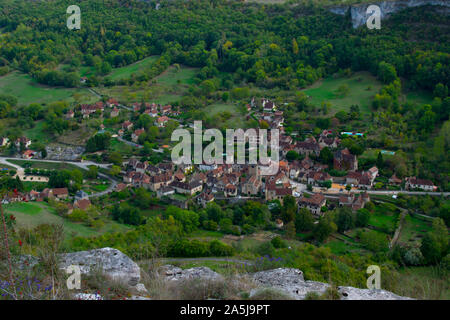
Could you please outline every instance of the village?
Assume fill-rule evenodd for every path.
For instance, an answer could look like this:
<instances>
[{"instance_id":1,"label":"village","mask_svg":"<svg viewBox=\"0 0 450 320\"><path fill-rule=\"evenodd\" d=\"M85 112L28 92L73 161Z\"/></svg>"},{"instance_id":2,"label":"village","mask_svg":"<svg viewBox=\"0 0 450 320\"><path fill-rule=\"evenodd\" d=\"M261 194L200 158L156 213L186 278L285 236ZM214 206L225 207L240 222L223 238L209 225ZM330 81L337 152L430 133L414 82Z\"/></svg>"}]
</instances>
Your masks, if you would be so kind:
<instances>
[{"instance_id":1,"label":"village","mask_svg":"<svg viewBox=\"0 0 450 320\"><path fill-rule=\"evenodd\" d=\"M310 135L303 141L295 141L295 135L285 134L283 112L270 99L253 99L246 106L249 117L253 117L266 127L280 130L279 147L280 158L278 171L275 175L263 176L259 165L222 164L176 165L166 160L155 164L135 158L130 158L123 162L120 175L114 179L122 179L115 184L114 191L120 191L126 188L144 188L155 193L157 197L182 208L188 208L189 200L204 207L215 200L244 201L250 199L269 202L275 200L282 202L287 195L295 197L299 207L307 208L317 219L324 214L322 208L327 207L327 196L338 200L338 205L348 207L355 211L362 208L370 199L368 191L373 189L380 170L375 166L363 171L358 168L358 157L350 152L348 148L340 148L341 138L349 135L360 136L364 134L348 132L335 133L330 130L323 130L317 137ZM87 119L94 114L102 116L108 109L108 118L116 118L122 112L149 115L154 121L154 125L162 129L169 121L178 122L178 127L183 127L178 117L181 112L170 105L160 105L153 103L134 103L129 106L120 105L115 98L89 105L80 105L79 109L67 111L65 117L70 120L77 116ZM70 201L70 208L86 209L90 204L89 195L80 191L74 196L70 196L67 188L46 189L40 192L32 191L26 194L14 193L3 200L7 202L24 201L42 201L49 198L57 200ZM145 133L145 128L136 127L130 120L125 120L112 136L136 148L143 148L139 143L139 136ZM394 174L388 180L389 184L398 190L403 186L404 190L420 190L430 192L437 191L432 181L408 177L399 180ZM41 159L41 154L28 148L33 142L26 137L19 137L14 143L17 149L21 151L21 159ZM318 161L321 152L325 147L334 156L331 164L325 164ZM1 138L1 146L6 146L10 143L7 138ZM97 134L105 133L106 128L102 123ZM331 176L330 172L345 172L337 176ZM49 181L43 177L39 177L34 181ZM27 174L21 174L20 179L27 179ZM292 160L291 154L298 155ZM167 144L162 147L171 149ZM185 126L192 128L191 124Z\"/></svg>"}]
</instances>

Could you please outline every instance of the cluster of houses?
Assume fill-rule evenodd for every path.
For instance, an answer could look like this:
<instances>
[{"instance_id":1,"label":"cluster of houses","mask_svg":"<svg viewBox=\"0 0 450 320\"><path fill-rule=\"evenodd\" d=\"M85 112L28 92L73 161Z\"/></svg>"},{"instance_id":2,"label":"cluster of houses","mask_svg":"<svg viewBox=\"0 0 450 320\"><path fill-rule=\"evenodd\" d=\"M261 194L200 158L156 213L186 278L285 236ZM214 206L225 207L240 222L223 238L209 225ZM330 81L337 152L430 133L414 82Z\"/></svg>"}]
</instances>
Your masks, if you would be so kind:
<instances>
[{"instance_id":1,"label":"cluster of houses","mask_svg":"<svg viewBox=\"0 0 450 320\"><path fill-rule=\"evenodd\" d=\"M25 192L13 191L6 194L2 199L2 203L5 204L16 202L25 202L34 201L41 202L47 199L52 199L58 201L63 201L69 199L69 192L67 188L45 188L40 192L33 190L29 192ZM79 209L84 210L88 209L91 205L91 201L88 199L88 195L82 191L78 191L75 196L72 203L68 203L68 214L72 213L73 209Z\"/></svg>"},{"instance_id":2,"label":"cluster of houses","mask_svg":"<svg viewBox=\"0 0 450 320\"><path fill-rule=\"evenodd\" d=\"M155 125L160 128L165 127L167 123L170 119L169 116L176 116L180 114L180 112L176 110L173 110L171 105L163 105L152 103L135 103L131 106L133 107L133 111L138 112L143 109L144 109L143 113L155 118ZM134 125L131 121L127 120L122 123L121 128L118 132L118 136L123 136L125 132L132 132L131 137L133 142L137 143L140 135L145 133L145 129L141 128L134 128Z\"/></svg>"},{"instance_id":3,"label":"cluster of houses","mask_svg":"<svg viewBox=\"0 0 450 320\"><path fill-rule=\"evenodd\" d=\"M19 202L26 201L24 202L32 201L36 201L40 202L46 199L64 200L69 197L69 193L67 188L54 188L52 189L46 188L40 192L33 190L29 192L22 192L14 191L9 193L5 195L3 199L3 203Z\"/></svg>"},{"instance_id":4,"label":"cluster of houses","mask_svg":"<svg viewBox=\"0 0 450 320\"><path fill-rule=\"evenodd\" d=\"M278 110L274 102L267 99L256 100L254 97L247 106L248 111L257 110L253 113L260 121L265 121L271 129L276 128L280 130L280 154L284 159L291 149L304 156L303 160L289 162L280 160L278 173L272 176L261 177L258 166L252 165L207 164L175 166L171 163L161 163L156 165L132 159L128 162L127 170L123 177L123 183L117 187L121 189L128 186L144 188L156 192L158 197L169 197L175 194L182 194L194 197L201 206L217 199L237 197L248 198L259 198L267 201L276 200L282 201L286 195L297 195L291 181L295 181L313 186L323 186L325 182L341 184L368 190L373 187L375 179L378 175L378 170L375 166L366 171L358 169L358 159L347 148L339 149L341 140L329 130L324 130L318 138L310 137L304 141L294 141L292 137L284 134L283 121L283 111ZM147 103L136 103L132 105L134 111L142 111L151 116L157 118L157 125L163 127L172 111L171 107ZM307 208L316 215L320 215L322 207L327 203L324 195L319 193L298 198L298 206ZM348 172L344 177L333 177L327 172L328 166L313 160L326 147L334 151L333 169ZM348 206L355 210L362 208L369 198L366 192L358 197L352 194L339 198L339 205ZM122 124L121 135L125 131L132 132L132 141L137 142L144 129L138 128L133 128L133 123L125 120Z\"/></svg>"},{"instance_id":5,"label":"cluster of houses","mask_svg":"<svg viewBox=\"0 0 450 320\"><path fill-rule=\"evenodd\" d=\"M24 136L20 137L19 137L14 141L14 145L19 152L20 150L21 156L22 158L26 159L30 159L41 156L40 152L29 149L30 146L32 142L32 140ZM10 142L9 138L5 137L1 137L0 140L0 147L5 147L9 146L11 142Z\"/></svg>"},{"instance_id":6,"label":"cluster of houses","mask_svg":"<svg viewBox=\"0 0 450 320\"><path fill-rule=\"evenodd\" d=\"M324 130L320 135L318 139L311 137L303 141L294 143L291 137L287 136L283 136L280 140L281 155L286 156L289 151L293 150L305 157L300 161L293 161L289 166L289 177L294 180L314 186L321 186L328 181L334 183L349 185L363 189L371 189L378 174L378 169L373 167L366 171L358 171L358 163L357 156L352 154L347 148L341 149L337 149L340 144L340 138L331 136L332 132L328 130ZM321 164L311 159L312 156L319 156L321 151L325 146L332 150L336 150L333 155L333 169L340 171L346 171L347 175L340 177L332 177L326 170L329 165Z\"/></svg>"},{"instance_id":7,"label":"cluster of houses","mask_svg":"<svg viewBox=\"0 0 450 320\"><path fill-rule=\"evenodd\" d=\"M179 115L179 111L173 109L171 105L164 105L152 103L133 103L130 108L122 105L114 98L111 98L106 101L107 102L99 101L93 104L81 104L80 109L82 117L86 119L90 117L90 115L96 113L100 113L102 116L105 109L106 108L112 109L110 111L110 117L112 118L117 117L120 113L119 106L131 111L138 112L143 110L143 114L146 114L152 117L157 118L157 122L159 126L163 126L165 124L164 119L170 115L175 116ZM69 110L66 114L66 119L70 119L74 118L75 114L74 110Z\"/></svg>"}]
</instances>

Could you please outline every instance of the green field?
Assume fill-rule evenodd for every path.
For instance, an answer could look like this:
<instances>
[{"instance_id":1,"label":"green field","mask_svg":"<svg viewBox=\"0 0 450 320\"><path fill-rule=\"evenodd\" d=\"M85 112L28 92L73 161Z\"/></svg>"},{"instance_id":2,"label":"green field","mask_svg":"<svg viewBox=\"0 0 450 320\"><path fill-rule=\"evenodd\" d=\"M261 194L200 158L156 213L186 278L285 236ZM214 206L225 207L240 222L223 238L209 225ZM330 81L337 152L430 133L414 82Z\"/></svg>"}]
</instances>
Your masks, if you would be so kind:
<instances>
[{"instance_id":1,"label":"green field","mask_svg":"<svg viewBox=\"0 0 450 320\"><path fill-rule=\"evenodd\" d=\"M34 168L52 170L52 169L59 170L71 170L78 169L81 171L85 171L85 170L75 165L63 162L59 162L55 163L51 162L32 161L22 160L12 159L7 160L10 162L18 165L24 167L25 164L29 165L30 168Z\"/></svg>"},{"instance_id":2,"label":"green field","mask_svg":"<svg viewBox=\"0 0 450 320\"><path fill-rule=\"evenodd\" d=\"M322 102L326 101L331 103L330 113L335 113L339 111L349 111L351 105L357 104L360 108L361 112L369 112L370 103L375 94L378 93L382 85L374 76L367 72L358 72L349 77L328 78L318 82L303 91L310 97L310 101L317 107L321 106ZM340 86L347 84L350 90L346 96L340 96L337 91Z\"/></svg>"},{"instance_id":3,"label":"green field","mask_svg":"<svg viewBox=\"0 0 450 320\"><path fill-rule=\"evenodd\" d=\"M116 98L120 101L128 103L144 100L162 104L167 104L174 103L180 100L182 96L187 90L189 85L193 84L195 76L199 69L182 66L179 69L171 65L166 71L149 82L140 83L136 82L133 86L117 86L101 88L96 88L96 90L103 95Z\"/></svg>"},{"instance_id":4,"label":"green field","mask_svg":"<svg viewBox=\"0 0 450 320\"><path fill-rule=\"evenodd\" d=\"M42 212L42 207L36 204L28 203L13 203L6 206L7 211L12 211L24 214L25 215L34 215L38 214Z\"/></svg>"},{"instance_id":5,"label":"green field","mask_svg":"<svg viewBox=\"0 0 450 320\"><path fill-rule=\"evenodd\" d=\"M180 84L185 85L189 85L194 83L194 79L199 69L184 66L180 66L179 71L175 66L170 66L167 70L160 75L155 78L158 84L167 85L172 86Z\"/></svg>"},{"instance_id":6,"label":"green field","mask_svg":"<svg viewBox=\"0 0 450 320\"><path fill-rule=\"evenodd\" d=\"M426 218L422 218L410 215L406 215L399 239L400 242L411 245L412 244L419 243L424 235L432 229L431 225L431 221L426 221Z\"/></svg>"},{"instance_id":7,"label":"green field","mask_svg":"<svg viewBox=\"0 0 450 320\"><path fill-rule=\"evenodd\" d=\"M367 148L364 152L359 158L367 159L376 160L378 156L378 153L383 149L371 148ZM388 154L384 153L386 154L382 154L384 160L385 160L392 157L393 156ZM389 151L388 149L387 151Z\"/></svg>"},{"instance_id":8,"label":"green field","mask_svg":"<svg viewBox=\"0 0 450 320\"><path fill-rule=\"evenodd\" d=\"M36 141L40 143L44 144L50 141L51 136L43 129L44 121L40 121L33 123L36 125L32 128L24 131L24 135L30 139L34 142Z\"/></svg>"},{"instance_id":9,"label":"green field","mask_svg":"<svg viewBox=\"0 0 450 320\"><path fill-rule=\"evenodd\" d=\"M330 248L333 253L339 255L349 253L362 252L366 250L357 242L353 238L359 229L354 229L347 235L350 237L346 237L343 235L338 233L334 233L329 239L324 246Z\"/></svg>"},{"instance_id":10,"label":"green field","mask_svg":"<svg viewBox=\"0 0 450 320\"><path fill-rule=\"evenodd\" d=\"M73 101L72 95L75 93L80 93L83 101L90 102L94 96L84 89L53 88L38 84L35 80L30 77L29 75L17 72L12 72L0 78L0 94L9 94L17 97L19 104L42 103L47 103L64 100Z\"/></svg>"},{"instance_id":11,"label":"green field","mask_svg":"<svg viewBox=\"0 0 450 320\"><path fill-rule=\"evenodd\" d=\"M113 69L113 70L110 74L106 75L113 80L125 79L130 78L131 74L135 74L139 71L144 71L144 69L151 66L159 57L157 56L151 56L132 64L122 67Z\"/></svg>"},{"instance_id":12,"label":"green field","mask_svg":"<svg viewBox=\"0 0 450 320\"><path fill-rule=\"evenodd\" d=\"M395 229L395 224L396 216L395 214L391 215L387 215L376 213L375 214L371 214L369 222L369 225L379 228L388 228L391 230Z\"/></svg>"},{"instance_id":13,"label":"green field","mask_svg":"<svg viewBox=\"0 0 450 320\"><path fill-rule=\"evenodd\" d=\"M33 228L41 224L64 224L65 237L68 239L74 236L93 236L107 232L118 230L125 230L129 228L112 221L108 221L99 231L88 227L80 223L74 223L57 215L54 210L44 202L26 203L22 202L20 203L13 203L4 206L6 212L12 214L16 217L17 227L22 228Z\"/></svg>"},{"instance_id":14,"label":"green field","mask_svg":"<svg viewBox=\"0 0 450 320\"><path fill-rule=\"evenodd\" d=\"M404 99L409 102L414 103L420 106L426 104L431 104L433 100L433 98L432 93L419 91L420 92L409 92L404 95Z\"/></svg>"},{"instance_id":15,"label":"green field","mask_svg":"<svg viewBox=\"0 0 450 320\"><path fill-rule=\"evenodd\" d=\"M207 106L203 109L207 116L212 117L221 113L226 112L231 113L231 118L227 119L222 123L224 127L229 128L243 128L243 117L239 110L237 106L233 104L219 103L215 103Z\"/></svg>"}]
</instances>

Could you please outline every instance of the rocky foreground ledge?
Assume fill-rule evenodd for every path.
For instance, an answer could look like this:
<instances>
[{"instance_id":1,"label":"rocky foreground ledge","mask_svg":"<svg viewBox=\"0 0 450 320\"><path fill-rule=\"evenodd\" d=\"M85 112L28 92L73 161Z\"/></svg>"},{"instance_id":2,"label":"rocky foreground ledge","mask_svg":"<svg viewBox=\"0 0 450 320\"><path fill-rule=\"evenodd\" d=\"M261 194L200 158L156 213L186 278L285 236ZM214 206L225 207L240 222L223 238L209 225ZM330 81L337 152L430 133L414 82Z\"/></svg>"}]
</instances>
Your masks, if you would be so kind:
<instances>
[{"instance_id":1,"label":"rocky foreground ledge","mask_svg":"<svg viewBox=\"0 0 450 320\"><path fill-rule=\"evenodd\" d=\"M236 276L232 279L228 279L207 267L200 267L184 269L171 265L165 265L156 270L159 278L171 285L191 280L196 280L208 282L243 281L251 284L250 298L257 297L259 292L269 289L277 291L284 295L288 299L303 300L310 294L323 295L331 285L326 283L305 280L302 271L294 268L280 268L262 271L251 274L244 274ZM71 265L79 266L82 274L91 274L100 272L106 277L124 284L137 294L131 299L148 299L148 294L146 288L141 282L141 271L137 263L118 250L111 248L103 248L94 250L61 254L59 267L64 270ZM411 300L411 298L399 296L386 290L373 290L342 286L337 288L340 295L341 300ZM103 298L93 294L76 294L73 299L100 300ZM27 260L32 260L28 255ZM34 259L34 264L38 262Z\"/></svg>"},{"instance_id":2,"label":"rocky foreground ledge","mask_svg":"<svg viewBox=\"0 0 450 320\"><path fill-rule=\"evenodd\" d=\"M267 289L274 289L284 294L291 299L300 300L304 300L308 294L313 293L320 295L324 294L330 285L326 283L304 280L303 271L292 268L276 268L278 269L267 270L248 275L250 279L254 282L255 288L251 290L250 297L255 296L262 290ZM183 269L170 265L166 265L161 268L160 276L161 275L170 281L179 281L193 279L201 279L207 281L223 281L224 277L217 273L206 267L199 267L188 269ZM400 296L385 290L379 290L361 289L352 287L340 286L338 291L341 296L341 300L413 300L411 298Z\"/></svg>"}]
</instances>

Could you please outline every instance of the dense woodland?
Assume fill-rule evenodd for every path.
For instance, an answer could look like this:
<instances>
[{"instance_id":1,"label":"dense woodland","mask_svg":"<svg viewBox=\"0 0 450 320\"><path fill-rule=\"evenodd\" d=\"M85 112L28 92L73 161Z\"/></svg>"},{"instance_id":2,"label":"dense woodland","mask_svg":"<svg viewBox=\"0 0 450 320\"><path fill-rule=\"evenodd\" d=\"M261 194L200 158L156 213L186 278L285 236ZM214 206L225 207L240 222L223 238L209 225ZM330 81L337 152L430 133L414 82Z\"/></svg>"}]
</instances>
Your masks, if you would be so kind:
<instances>
[{"instance_id":1,"label":"dense woodland","mask_svg":"<svg viewBox=\"0 0 450 320\"><path fill-rule=\"evenodd\" d=\"M103 6L101 1L83 1L79 3L82 12L83 26L79 31L70 31L65 27L66 17L64 13L71 1L50 1L42 2L14 1L14 7L7 1L0 6L4 14L0 19L0 27L7 35L3 37L0 52L3 64L30 74L41 82L52 85L75 86L77 82L77 68L81 65L95 66L99 75L106 74L110 68L126 65L154 54L162 55L159 64L178 63L202 68L201 75L205 78L212 78L220 72L229 72L233 81L253 82L264 87L301 88L340 69L369 70L376 74L382 61L388 61L394 68L399 76L408 79L409 88L423 88L431 90L439 83L449 86L449 41L448 28L421 24L432 17L434 24L445 23L445 15L419 15L420 11L405 11L378 32L364 28L353 30L349 18L335 15L322 8L287 5L279 6L266 6L219 1L178 1L166 4L158 11L148 3L107 1ZM420 25L420 30L403 27L408 20ZM58 66L63 63L69 64L74 68L66 71L58 70ZM153 75L147 72L140 77L149 78Z\"/></svg>"}]
</instances>

